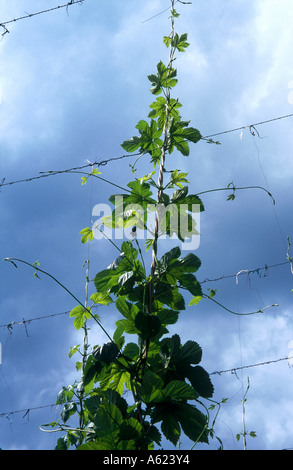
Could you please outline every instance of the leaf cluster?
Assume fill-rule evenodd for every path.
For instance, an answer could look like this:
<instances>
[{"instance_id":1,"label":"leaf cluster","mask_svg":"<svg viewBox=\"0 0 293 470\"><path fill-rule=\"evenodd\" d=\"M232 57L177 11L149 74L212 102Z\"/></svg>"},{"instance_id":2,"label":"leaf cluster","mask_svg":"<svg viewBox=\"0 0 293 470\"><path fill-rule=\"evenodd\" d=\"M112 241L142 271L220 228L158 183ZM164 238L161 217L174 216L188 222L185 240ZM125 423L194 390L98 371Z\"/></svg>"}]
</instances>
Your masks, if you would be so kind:
<instances>
[{"instance_id":1,"label":"leaf cluster","mask_svg":"<svg viewBox=\"0 0 293 470\"><path fill-rule=\"evenodd\" d=\"M67 449L73 446L81 450L150 450L160 445L163 436L176 446L182 433L194 442L207 442L210 432L207 414L201 410L202 406L201 399L210 399L213 394L213 387L208 374L200 364L202 357L202 348L193 339L182 344L179 334L169 335L169 326L176 323L181 312L185 310L185 292L196 298L202 298L202 290L195 274L201 265L200 259L192 253L182 257L179 247L172 248L159 259L153 243L153 263L150 273L147 272L139 245L134 240L122 242L119 256L105 269L98 272L94 278L95 293L90 297L94 305L104 306L112 304L121 315L115 324L115 330L110 341L81 351L79 344L70 349L70 357L79 352L82 356L82 362L77 362L76 368L82 371L81 382L63 388L56 401L63 406L61 420L50 424L67 433L57 441L57 449ZM179 100L170 97L170 92L177 84L177 71L173 66L175 52L184 52L188 45L187 34L173 33L169 36L164 36L163 41L170 50L170 60L167 66L161 60L157 65L156 73L148 76L151 86L150 92L157 98L150 104L149 121L140 120L136 126L139 134L121 143L124 151L150 155L150 162L154 167L161 162L158 184L152 179L155 171L128 183L126 193L113 195L109 199L115 206L111 217L104 218L103 223L112 228L136 226L148 230L156 241L161 233L172 237L175 233L182 242L191 234L197 234L196 225L192 215L194 204L203 212L203 203L197 195L189 194L187 174L177 169L170 171L169 181L163 186L164 161L167 154L171 155L176 150L184 156L190 155L189 143L197 143L202 137L198 130L190 126L190 121L182 120L179 111L182 106ZM85 329L93 316L91 308L79 305L70 312L76 330ZM154 233L148 225L147 211L154 206L158 223ZM93 231L88 227L80 231L82 244L93 240ZM79 426L69 428L68 422L75 414L78 418ZM179 226L175 227L172 222L172 210L176 212ZM179 14L172 8L172 20ZM184 217L187 222L184 232L182 225ZM153 195L153 188L158 192L157 200ZM83 178L82 183L86 183L87 178Z\"/></svg>"}]
</instances>

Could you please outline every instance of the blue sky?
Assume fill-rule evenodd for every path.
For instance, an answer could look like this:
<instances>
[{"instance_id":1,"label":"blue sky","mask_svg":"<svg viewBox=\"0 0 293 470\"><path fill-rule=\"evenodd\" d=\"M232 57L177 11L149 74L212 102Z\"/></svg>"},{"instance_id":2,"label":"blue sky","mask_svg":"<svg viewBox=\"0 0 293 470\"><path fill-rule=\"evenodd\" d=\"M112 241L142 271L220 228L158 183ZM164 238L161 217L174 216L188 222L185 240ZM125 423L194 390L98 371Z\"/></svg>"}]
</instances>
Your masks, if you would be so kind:
<instances>
[{"instance_id":1,"label":"blue sky","mask_svg":"<svg viewBox=\"0 0 293 470\"><path fill-rule=\"evenodd\" d=\"M169 32L168 12L155 16L169 6L169 0L86 1L82 4L41 15L7 25L9 31L0 42L0 81L2 92L0 111L0 180L5 177L5 183L36 176L43 171L65 169L122 155L121 143L136 134L135 126L140 119L146 119L152 100L147 75L154 73L159 59L167 62L168 52L161 39ZM255 127L261 138L251 135L249 128L215 137L222 145L209 145L202 141L192 147L188 158L177 155L170 156L170 165L189 173L190 193L225 187L233 180L235 186L261 186L270 191L276 201L275 207L265 191L255 189L238 191L234 201L226 201L229 192L215 192L202 195L205 208L200 221L200 247L194 252L203 261L197 277L201 281L231 274L236 276L202 284L205 289L218 289L215 299L237 313L251 312L273 304L280 305L253 316L235 316L206 299L182 312L179 322L169 333L179 332L183 341L193 339L203 347L203 366L210 372L285 358L291 353L287 343L293 340L292 299L293 278L288 264L237 276L238 272L286 262L287 236L293 241L292 201L293 159L292 117ZM293 13L291 0L225 0L207 0L177 7L181 15L176 24L177 33L188 33L190 48L176 60L179 82L173 93L183 105L181 114L205 136L293 113L292 85ZM32 263L36 261L83 300L85 295L85 270L82 266L89 254L91 275L108 266L118 254L108 241L95 240L89 247L81 244L79 231L91 223L94 204L105 203L116 189L100 181L81 187L80 175L62 174L29 182L3 186L0 195L0 258L17 257ZM59 315L21 325L0 328L2 363L0 374L1 413L53 404L60 389L76 380L75 359L68 359L69 348L81 342L81 333L75 331L69 315ZM242 400L249 377L250 385L246 405L246 424L248 431L256 431L257 438L248 438L248 448L267 450L293 447L292 369L286 360L266 365L212 376L216 400L229 399L221 409L215 430L227 449L243 449L243 444L234 438L242 429ZM47 277L35 278L31 269L19 264L18 270L8 263L0 263L0 326L72 310L76 303L64 291ZM7 449L52 449L59 436L40 432L39 425L56 419L60 411L54 407L0 417L0 447ZM0 2L0 22L59 5L53 0L35 2L31 0ZM100 168L103 177L125 186L132 177L128 159L118 160ZM118 317L113 307L107 307L100 312L103 325L112 334ZM149 172L152 168L145 157L138 162L137 177ZM105 341L103 334L93 328L90 339L94 345ZM159 248L162 254L170 244L165 243ZM210 448L217 448L217 442L213 441Z\"/></svg>"}]
</instances>

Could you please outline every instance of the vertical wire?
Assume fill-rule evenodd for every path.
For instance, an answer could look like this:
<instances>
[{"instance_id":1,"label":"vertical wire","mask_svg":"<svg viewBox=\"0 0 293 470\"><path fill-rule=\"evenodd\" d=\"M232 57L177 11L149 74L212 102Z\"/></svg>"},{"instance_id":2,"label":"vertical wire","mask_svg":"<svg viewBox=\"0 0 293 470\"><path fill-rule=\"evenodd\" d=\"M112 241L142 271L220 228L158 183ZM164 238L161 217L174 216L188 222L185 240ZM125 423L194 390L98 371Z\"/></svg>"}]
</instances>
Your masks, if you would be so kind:
<instances>
[{"instance_id":1,"label":"vertical wire","mask_svg":"<svg viewBox=\"0 0 293 470\"><path fill-rule=\"evenodd\" d=\"M251 131L253 138L253 142L257 153L258 161L266 186L267 191L271 194L271 193L267 178L263 168L260 156L260 152L256 142L255 139L255 134ZM277 225L280 232L280 235L286 252L287 248L287 247L282 229L274 204L273 203L272 208Z\"/></svg>"}]
</instances>

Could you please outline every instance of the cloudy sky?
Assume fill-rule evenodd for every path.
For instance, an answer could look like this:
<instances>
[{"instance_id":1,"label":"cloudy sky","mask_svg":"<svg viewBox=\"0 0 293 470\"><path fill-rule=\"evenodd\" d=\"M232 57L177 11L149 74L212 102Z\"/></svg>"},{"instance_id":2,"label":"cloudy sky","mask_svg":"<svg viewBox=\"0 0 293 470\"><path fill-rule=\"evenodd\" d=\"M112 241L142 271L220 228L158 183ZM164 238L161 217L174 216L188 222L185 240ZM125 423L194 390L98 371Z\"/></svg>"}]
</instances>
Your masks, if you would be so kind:
<instances>
[{"instance_id":1,"label":"cloudy sky","mask_svg":"<svg viewBox=\"0 0 293 470\"><path fill-rule=\"evenodd\" d=\"M222 145L210 145L203 141L192 147L189 158L173 154L170 166L189 173L191 194L224 187L233 181L236 187L261 186L272 194L277 204L261 189L238 190L234 201L227 201L228 191L212 192L201 195L205 208L200 220L200 244L195 253L203 262L197 276L205 291L217 289L215 300L235 313L253 312L273 304L280 305L251 316L234 315L208 299L186 309L170 333L178 332L183 341L196 340L203 348L203 366L210 373L266 362L270 364L211 375L217 401L228 398L221 408L215 428L226 449L243 449L243 441L236 441L236 434L243 432L243 412L241 403L249 381L250 385L245 406L245 423L248 432L254 431L258 437L246 439L248 448L265 450L293 448L293 410L292 401L293 371L287 359L290 354L289 342L293 340L292 303L293 277L286 256L288 235L293 240L292 197L293 163L292 117L277 120L249 129L249 125L293 114L292 22L293 18L292 0L207 0L191 5L175 5L181 15L175 25L178 33L188 33L190 48L176 60L179 82L172 95L182 102L181 115L205 136L239 128L243 129L214 137ZM168 52L161 39L169 33L168 7L170 0L85 0L81 4L7 24L8 32L1 37L0 48L0 179L8 183L37 176L42 172L70 168L123 155L122 142L136 134L135 126L140 119L146 119L153 97L149 92L148 75L155 72L158 61L168 62ZM4 449L53 449L59 435L40 432L39 425L57 419L60 409L46 406L53 404L60 389L76 380L75 358L68 359L69 348L83 340L66 313L77 304L69 295L48 277L34 278L32 269L18 262L18 269L1 261L0 324L2 363L0 370L0 447ZM85 260L90 258L90 276L108 266L118 254L107 240L95 240L88 246L80 242L79 230L92 224L94 204L107 203L110 195L118 191L109 184L97 180L82 187L80 174L60 174L26 182L2 186L0 196L1 226L0 258L13 257L32 263L39 261L40 267L54 276L81 299L85 299ZM63 4L53 0L0 0L0 23ZM125 186L132 177L128 159L111 161L100 169L104 178ZM113 307L99 310L103 325L112 334L118 317ZM138 161L136 176L140 177L153 169L145 158ZM106 341L102 333L93 328L90 339L94 345ZM217 449L218 441L213 439L210 448ZM162 254L170 244L159 247ZM187 450L191 444L184 441L183 445Z\"/></svg>"}]
</instances>

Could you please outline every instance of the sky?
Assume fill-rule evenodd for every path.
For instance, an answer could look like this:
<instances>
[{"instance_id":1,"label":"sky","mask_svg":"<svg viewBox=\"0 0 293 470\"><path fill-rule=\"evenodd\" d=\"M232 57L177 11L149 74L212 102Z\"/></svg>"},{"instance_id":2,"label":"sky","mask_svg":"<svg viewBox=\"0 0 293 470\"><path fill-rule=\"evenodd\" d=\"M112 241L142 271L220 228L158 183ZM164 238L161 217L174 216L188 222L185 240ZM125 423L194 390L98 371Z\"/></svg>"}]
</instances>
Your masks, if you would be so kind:
<instances>
[{"instance_id":1,"label":"sky","mask_svg":"<svg viewBox=\"0 0 293 470\"><path fill-rule=\"evenodd\" d=\"M250 125L293 114L292 0L235 0L194 2L190 5L176 4L180 17L174 25L178 34L188 33L189 48L176 59L179 83L172 93L182 103L181 116L206 136L237 129L214 137L221 145L201 141L192 147L189 158L173 153L167 165L188 173L191 194L225 187L232 182L237 187L259 186L265 189L237 190L235 201L226 201L231 191L209 192L201 195L205 210L200 217L200 245L194 252L203 262L197 274L205 293L217 289L215 300L240 316L233 314L207 298L181 313L177 324L169 329L170 334L179 333L182 343L190 339L198 342L203 350L202 366L211 374L215 400L229 399L221 407L215 426L215 432L227 450L243 450L243 440L235 437L243 431L243 399L249 383L245 405L245 424L248 432L255 431L257 438L247 437L247 449L278 450L293 447L293 409L292 402L293 370L290 359L293 347L292 296L293 278L287 258L288 238L293 241L292 197L293 163L292 116L249 128ZM7 183L39 176L44 172L71 168L124 155L121 142L137 134L135 127L139 119L146 119L153 101L147 76L155 72L157 63L168 61L168 52L161 38L170 32L168 0L98 0L84 0L83 3L7 24L8 32L0 37L0 179ZM88 245L81 244L79 231L93 223L92 209L97 204L107 204L109 196L119 191L110 184L95 179L82 186L80 174L64 173L20 183L3 185L0 189L0 338L2 357L0 372L0 448L10 450L54 449L59 435L41 432L40 425L59 419L60 409L54 405L58 391L76 380L75 357L68 359L69 348L82 342L82 333L75 330L67 313L77 304L66 291L47 276L34 277L34 270L19 262L17 268L2 260L8 256L32 263L39 261L41 268L56 278L81 299L85 298L85 261L90 258L90 277L109 265L117 256L117 250L106 240L95 240ZM0 23L63 4L53 0L24 0L0 1ZM99 167L103 177L124 187L133 178L127 157ZM119 316L113 306L98 310L103 325L111 335ZM145 157L138 160L135 176L140 177L154 169ZM107 340L102 332L93 327L90 333L91 344L101 344ZM159 255L168 250L176 241L165 241L159 247ZM217 449L219 442L213 438L209 446L201 445L200 450ZM182 448L188 449L193 444L183 439ZM254 315L244 315L277 304Z\"/></svg>"}]
</instances>

